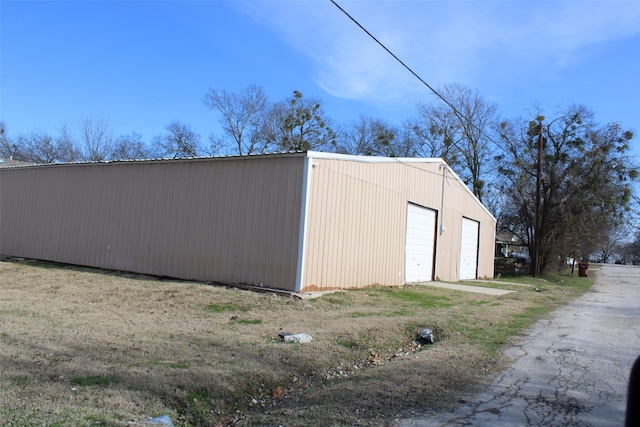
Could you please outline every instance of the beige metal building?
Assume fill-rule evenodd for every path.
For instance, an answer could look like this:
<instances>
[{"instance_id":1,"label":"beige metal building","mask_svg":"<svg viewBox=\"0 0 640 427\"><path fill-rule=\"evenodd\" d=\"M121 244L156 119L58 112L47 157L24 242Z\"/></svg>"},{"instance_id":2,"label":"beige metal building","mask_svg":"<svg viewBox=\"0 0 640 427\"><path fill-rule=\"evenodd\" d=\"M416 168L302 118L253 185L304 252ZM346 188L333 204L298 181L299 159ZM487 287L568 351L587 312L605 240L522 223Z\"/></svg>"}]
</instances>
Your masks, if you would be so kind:
<instances>
[{"instance_id":1,"label":"beige metal building","mask_svg":"<svg viewBox=\"0 0 640 427\"><path fill-rule=\"evenodd\" d=\"M194 280L253 284L299 292L363 287L376 284L391 285L433 280L454 281L463 279L492 277L496 220L441 159L363 157L313 152L254 156L52 165L0 169L0 254Z\"/></svg>"}]
</instances>

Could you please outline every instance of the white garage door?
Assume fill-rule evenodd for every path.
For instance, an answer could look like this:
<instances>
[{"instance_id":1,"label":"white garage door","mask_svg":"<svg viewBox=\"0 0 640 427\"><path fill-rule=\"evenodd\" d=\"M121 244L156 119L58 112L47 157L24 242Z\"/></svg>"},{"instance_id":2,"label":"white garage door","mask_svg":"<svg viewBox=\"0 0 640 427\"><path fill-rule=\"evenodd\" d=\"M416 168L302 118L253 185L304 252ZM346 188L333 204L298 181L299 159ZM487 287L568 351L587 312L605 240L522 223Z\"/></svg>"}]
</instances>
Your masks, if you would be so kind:
<instances>
[{"instance_id":1,"label":"white garage door","mask_svg":"<svg viewBox=\"0 0 640 427\"><path fill-rule=\"evenodd\" d=\"M406 255L405 278L405 282L412 282L431 281L433 274L434 251L436 231L436 211L410 204L409 204L407 214Z\"/></svg>"},{"instance_id":2,"label":"white garage door","mask_svg":"<svg viewBox=\"0 0 640 427\"><path fill-rule=\"evenodd\" d=\"M471 220L466 218L462 218L461 248L460 257L460 280L471 279L477 279L478 252L479 222Z\"/></svg>"}]
</instances>

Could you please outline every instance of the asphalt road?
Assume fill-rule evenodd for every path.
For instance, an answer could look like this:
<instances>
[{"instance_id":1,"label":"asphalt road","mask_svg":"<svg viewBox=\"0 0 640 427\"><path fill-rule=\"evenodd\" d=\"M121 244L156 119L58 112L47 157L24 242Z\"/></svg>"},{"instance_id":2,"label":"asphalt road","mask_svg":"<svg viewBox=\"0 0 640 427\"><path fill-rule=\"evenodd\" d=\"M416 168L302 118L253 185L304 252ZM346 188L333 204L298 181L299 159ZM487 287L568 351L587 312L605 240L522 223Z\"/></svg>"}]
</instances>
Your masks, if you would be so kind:
<instances>
[{"instance_id":1,"label":"asphalt road","mask_svg":"<svg viewBox=\"0 0 640 427\"><path fill-rule=\"evenodd\" d=\"M506 351L513 361L510 368L498 375L487 390L470 398L454 412L436 413L426 417L400 421L398 427L449 426L624 426L628 380L631 366L640 353L640 267L605 265L599 269L594 287L583 296L556 312L551 318L537 323L520 344Z\"/></svg>"}]
</instances>

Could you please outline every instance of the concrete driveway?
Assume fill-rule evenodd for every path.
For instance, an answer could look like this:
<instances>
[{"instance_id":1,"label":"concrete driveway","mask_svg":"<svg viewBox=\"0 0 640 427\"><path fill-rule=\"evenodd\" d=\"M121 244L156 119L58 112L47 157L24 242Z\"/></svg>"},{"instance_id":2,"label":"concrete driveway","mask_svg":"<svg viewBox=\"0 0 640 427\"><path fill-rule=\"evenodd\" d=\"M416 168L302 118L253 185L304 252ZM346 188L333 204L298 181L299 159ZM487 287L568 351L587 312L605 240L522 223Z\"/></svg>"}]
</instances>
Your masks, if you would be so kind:
<instances>
[{"instance_id":1,"label":"concrete driveway","mask_svg":"<svg viewBox=\"0 0 640 427\"><path fill-rule=\"evenodd\" d=\"M640 354L640 268L616 265L603 265L597 273L597 280L593 288L579 299L557 311L551 318L537 323L520 344L506 352L514 361L509 369L498 375L487 390L470 398L454 412L438 413L419 419L402 420L397 425L401 427L441 426L624 426L628 378L632 364Z\"/></svg>"}]
</instances>

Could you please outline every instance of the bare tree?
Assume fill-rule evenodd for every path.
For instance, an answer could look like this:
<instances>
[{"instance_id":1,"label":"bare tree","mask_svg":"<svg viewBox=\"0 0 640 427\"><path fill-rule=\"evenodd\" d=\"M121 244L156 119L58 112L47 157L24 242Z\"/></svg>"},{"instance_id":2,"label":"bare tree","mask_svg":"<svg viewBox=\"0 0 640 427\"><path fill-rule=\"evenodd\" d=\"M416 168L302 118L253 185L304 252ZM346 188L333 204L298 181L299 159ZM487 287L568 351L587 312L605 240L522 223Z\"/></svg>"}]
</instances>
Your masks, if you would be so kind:
<instances>
[{"instance_id":1,"label":"bare tree","mask_svg":"<svg viewBox=\"0 0 640 427\"><path fill-rule=\"evenodd\" d=\"M336 151L340 153L359 155L395 157L411 157L415 155L414 149L410 141L400 137L400 131L394 126L383 120L360 116L358 120L354 121L350 126L342 129Z\"/></svg>"},{"instance_id":2,"label":"bare tree","mask_svg":"<svg viewBox=\"0 0 640 427\"><path fill-rule=\"evenodd\" d=\"M102 117L95 119L88 117L83 117L80 122L81 141L83 157L85 161L101 161L108 160L109 156L112 151L113 137L110 129L109 120Z\"/></svg>"},{"instance_id":3,"label":"bare tree","mask_svg":"<svg viewBox=\"0 0 640 427\"><path fill-rule=\"evenodd\" d=\"M598 238L598 241L596 251L597 259L602 262L607 263L610 261L614 253L624 246L624 242L634 233L630 233L630 229L625 225L613 223L610 227L606 227Z\"/></svg>"},{"instance_id":4,"label":"bare tree","mask_svg":"<svg viewBox=\"0 0 640 427\"><path fill-rule=\"evenodd\" d=\"M113 145L112 151L109 156L112 160L145 159L150 157L150 150L143 141L140 134L134 132L127 135L122 135L116 139Z\"/></svg>"},{"instance_id":5,"label":"bare tree","mask_svg":"<svg viewBox=\"0 0 640 427\"><path fill-rule=\"evenodd\" d=\"M59 147L56 140L51 136L42 131L35 131L28 135L20 135L21 144L23 147L25 157L31 162L41 164L46 164L60 162L62 161Z\"/></svg>"},{"instance_id":6,"label":"bare tree","mask_svg":"<svg viewBox=\"0 0 640 427\"><path fill-rule=\"evenodd\" d=\"M0 122L0 156L16 160L21 160L41 164L45 164L84 161L102 161L112 159L140 159L149 158L150 150L142 140L142 136L136 133L120 136L115 142L111 136L108 121L102 119L94 120L85 116L80 122L81 138L77 139L69 126L65 123L59 128L57 137L40 130L33 131L28 134L21 134L11 140L7 137L4 122Z\"/></svg>"},{"instance_id":7,"label":"bare tree","mask_svg":"<svg viewBox=\"0 0 640 427\"><path fill-rule=\"evenodd\" d=\"M81 154L77 146L66 125L63 125L57 138L41 130L34 131L29 134L18 135L17 139L18 143L21 148L21 160L39 164L48 164L55 163L72 162L81 160Z\"/></svg>"},{"instance_id":8,"label":"bare tree","mask_svg":"<svg viewBox=\"0 0 640 427\"><path fill-rule=\"evenodd\" d=\"M0 157L7 159L14 160L22 160L22 151L20 145L20 141L15 141L9 138L6 131L6 125L4 121L0 121Z\"/></svg>"},{"instance_id":9,"label":"bare tree","mask_svg":"<svg viewBox=\"0 0 640 427\"><path fill-rule=\"evenodd\" d=\"M427 158L441 158L447 162L450 166L457 169L459 166L459 152L458 148L460 135L458 119L450 108L441 106L430 106L418 105L419 117L407 120L403 123L403 127L405 136L411 143L417 156Z\"/></svg>"},{"instance_id":10,"label":"bare tree","mask_svg":"<svg viewBox=\"0 0 640 427\"><path fill-rule=\"evenodd\" d=\"M65 122L58 130L59 135L56 142L59 152L59 157L61 162L74 162L82 160L83 156L81 151L78 147L78 144L68 126Z\"/></svg>"},{"instance_id":11,"label":"bare tree","mask_svg":"<svg viewBox=\"0 0 640 427\"><path fill-rule=\"evenodd\" d=\"M337 146L337 152L342 154L363 155L373 155L375 142L375 137L371 131L370 124L373 119L361 115L358 119L346 127L342 128L339 133L340 137Z\"/></svg>"},{"instance_id":12,"label":"bare tree","mask_svg":"<svg viewBox=\"0 0 640 427\"><path fill-rule=\"evenodd\" d=\"M192 131L189 125L180 123L179 121L175 121L166 126L167 133L154 137L152 144L159 155L165 157L177 158L184 157L197 157L200 152L200 136Z\"/></svg>"},{"instance_id":13,"label":"bare tree","mask_svg":"<svg viewBox=\"0 0 640 427\"><path fill-rule=\"evenodd\" d=\"M495 169L491 160L495 150L494 144L489 134L492 134L498 123L497 108L496 104L487 101L478 93L458 85L446 86L444 93L448 100L454 103L462 117L458 116L460 120L462 132L462 144L461 157L463 161L463 177L470 186L474 194L482 201L484 196L486 179Z\"/></svg>"},{"instance_id":14,"label":"bare tree","mask_svg":"<svg viewBox=\"0 0 640 427\"><path fill-rule=\"evenodd\" d=\"M247 155L257 153L264 153L268 148L268 138L271 122L269 114L270 104L267 96L261 86L251 85L239 93L230 93L224 90L209 89L203 100L204 104L211 109L217 111L221 114L220 123L225 133L226 139L211 135L212 148L214 152L223 147L233 145L238 155Z\"/></svg>"},{"instance_id":15,"label":"bare tree","mask_svg":"<svg viewBox=\"0 0 640 427\"><path fill-rule=\"evenodd\" d=\"M458 84L443 86L440 92L455 109L455 111L448 105L440 103L429 105L419 105L418 108L421 118L407 123L406 127L410 129L409 136L414 139L417 150L421 155L443 157L467 184L478 198L483 201L486 189L485 184L495 171L492 160L496 148L491 136L498 124L497 106L493 103L486 101L479 93Z\"/></svg>"}]
</instances>

